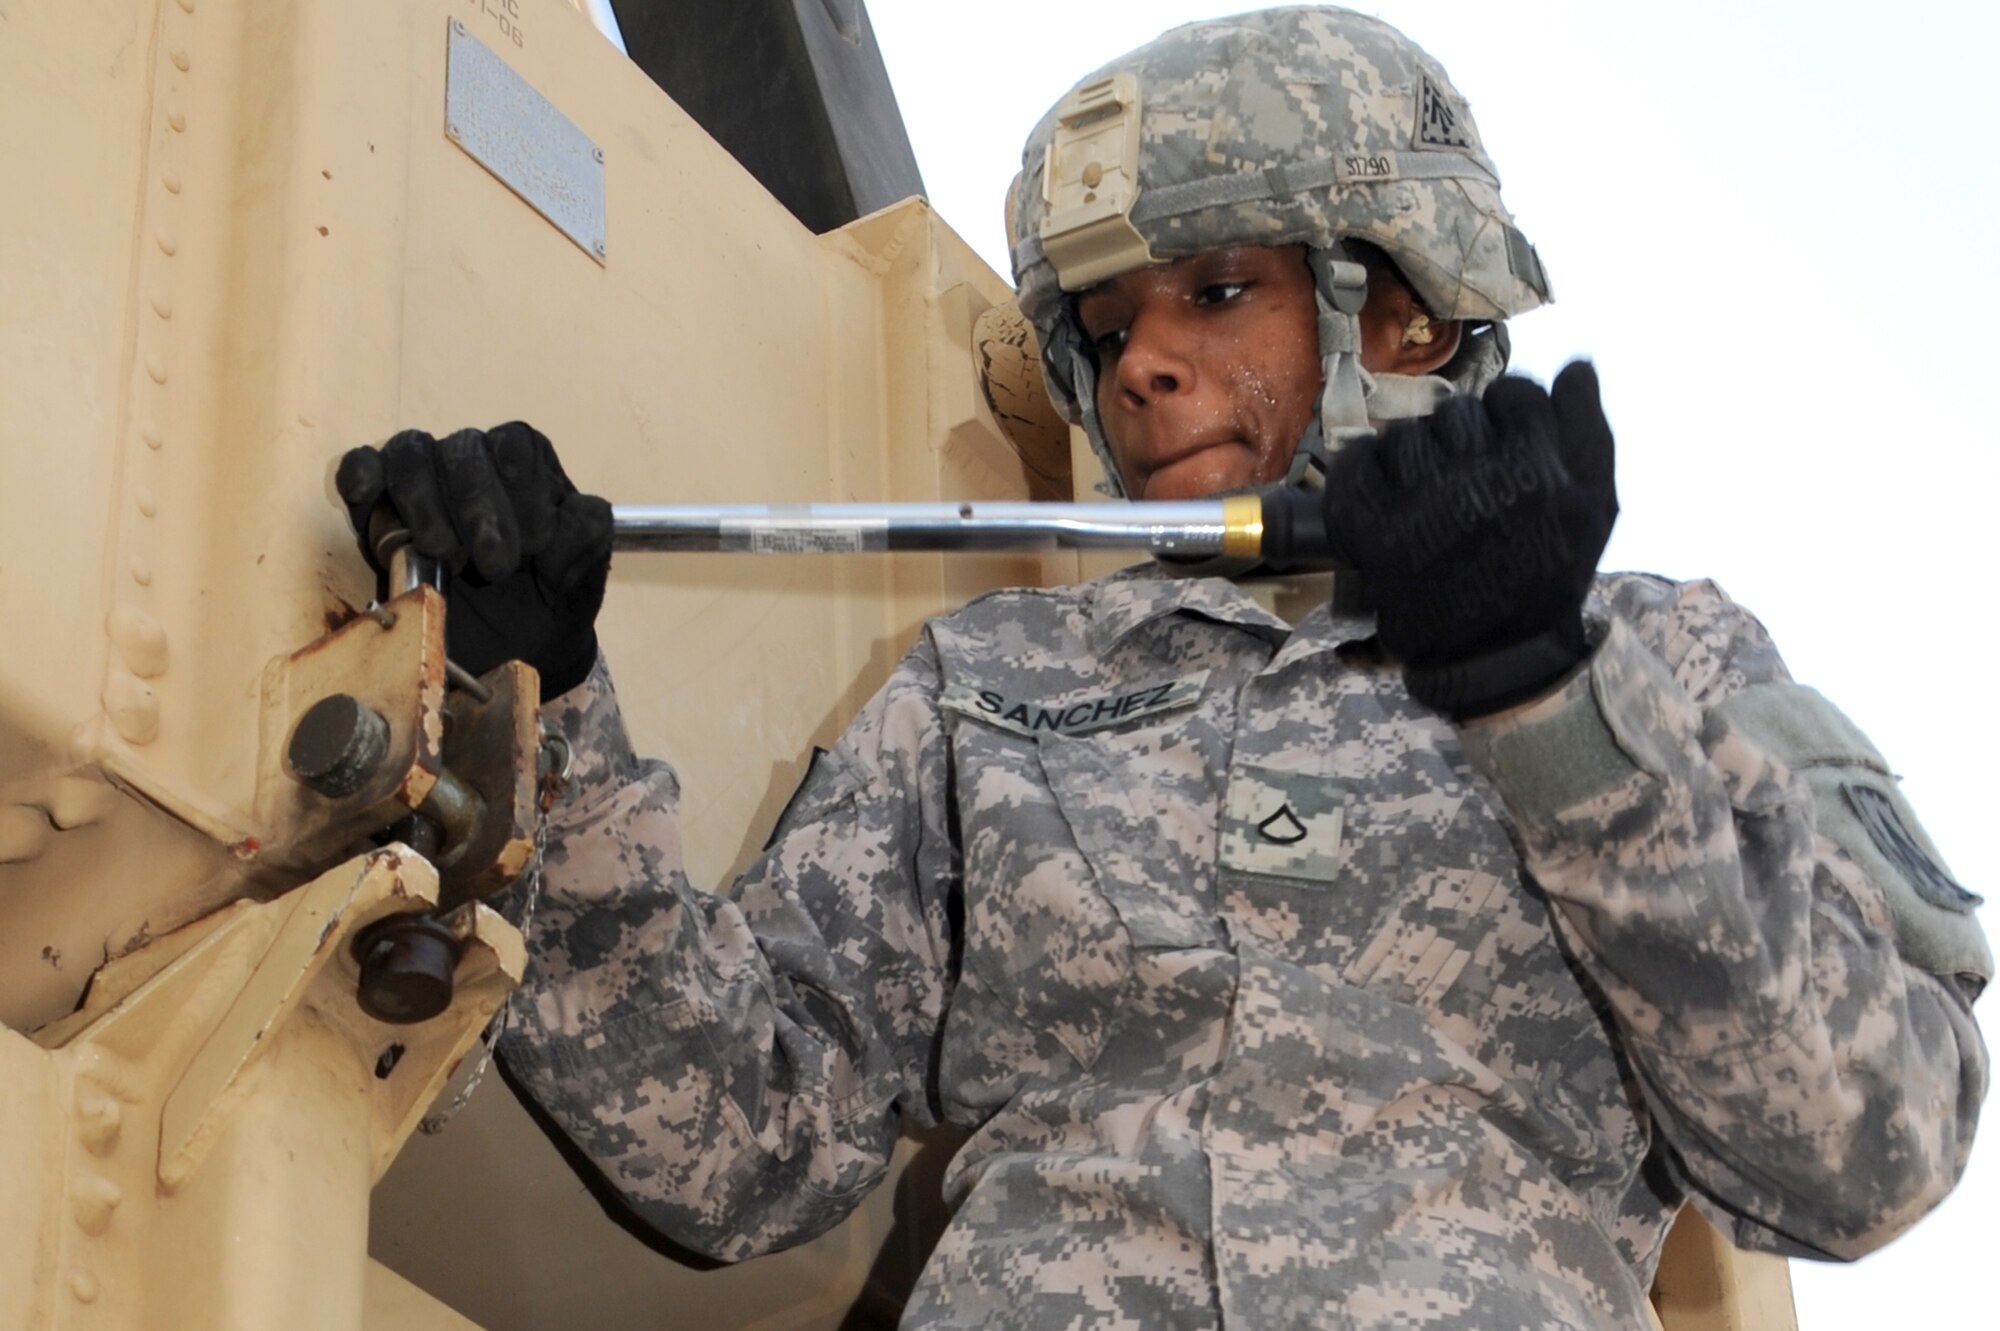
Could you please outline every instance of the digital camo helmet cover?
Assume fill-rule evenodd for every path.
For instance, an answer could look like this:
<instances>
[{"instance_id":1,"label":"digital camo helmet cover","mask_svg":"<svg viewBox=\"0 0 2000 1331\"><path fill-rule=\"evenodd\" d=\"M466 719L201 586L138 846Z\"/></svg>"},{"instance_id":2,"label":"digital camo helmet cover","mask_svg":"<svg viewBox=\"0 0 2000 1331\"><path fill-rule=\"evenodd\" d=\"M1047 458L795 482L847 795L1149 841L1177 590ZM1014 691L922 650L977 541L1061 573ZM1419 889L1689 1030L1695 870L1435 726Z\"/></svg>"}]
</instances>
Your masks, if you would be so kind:
<instances>
[{"instance_id":1,"label":"digital camo helmet cover","mask_svg":"<svg viewBox=\"0 0 2000 1331\"><path fill-rule=\"evenodd\" d=\"M1368 430L1368 420L1423 413L1446 391L1477 392L1506 366L1507 342L1499 323L1551 299L1542 264L1500 200L1499 180L1464 101L1438 63L1389 24L1335 7L1287 7L1183 25L1087 76L1041 120L1024 148L1022 174L1009 196L1009 233L1020 307L1036 331L1051 397L1070 421L1083 424L1118 494L1124 492L1095 411L1095 363L1074 314L1073 293L1140 267L1232 245L1306 245L1319 290L1321 352L1325 377L1317 430L1303 442L1289 479L1310 484L1310 463L1323 467L1325 442ZM1435 319L1470 321L1463 347L1439 379L1390 382L1362 371L1357 316L1365 299L1365 270L1340 247L1351 239L1385 251Z\"/></svg>"}]
</instances>

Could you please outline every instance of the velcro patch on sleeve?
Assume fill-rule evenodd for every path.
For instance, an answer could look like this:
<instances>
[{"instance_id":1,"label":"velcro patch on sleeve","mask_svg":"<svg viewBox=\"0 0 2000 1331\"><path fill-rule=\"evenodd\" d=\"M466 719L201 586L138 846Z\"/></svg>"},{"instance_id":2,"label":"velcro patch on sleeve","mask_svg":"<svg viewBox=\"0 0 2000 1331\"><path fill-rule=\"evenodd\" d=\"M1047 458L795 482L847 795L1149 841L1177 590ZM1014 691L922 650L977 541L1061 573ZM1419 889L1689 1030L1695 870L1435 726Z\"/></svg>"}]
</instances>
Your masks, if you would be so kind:
<instances>
[{"instance_id":1,"label":"velcro patch on sleeve","mask_svg":"<svg viewBox=\"0 0 2000 1331\"><path fill-rule=\"evenodd\" d=\"M1709 725L1730 727L1802 777L1812 797L1816 829L1849 855L1881 892L1896 926L1896 947L1904 960L1932 974L1964 977L1980 988L1993 975L1992 952L1971 910L1981 899L1955 881L1898 789L1888 764L1855 723L1814 690L1788 682L1771 682L1747 689L1710 710Z\"/></svg>"}]
</instances>

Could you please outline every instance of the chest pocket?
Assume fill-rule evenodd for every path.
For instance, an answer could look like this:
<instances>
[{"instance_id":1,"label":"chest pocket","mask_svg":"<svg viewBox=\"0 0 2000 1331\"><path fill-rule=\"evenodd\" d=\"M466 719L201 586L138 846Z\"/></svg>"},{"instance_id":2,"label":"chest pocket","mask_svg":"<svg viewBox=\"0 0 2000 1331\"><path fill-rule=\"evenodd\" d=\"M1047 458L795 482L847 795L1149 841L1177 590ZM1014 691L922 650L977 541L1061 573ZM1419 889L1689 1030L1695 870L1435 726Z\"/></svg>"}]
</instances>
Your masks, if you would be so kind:
<instances>
[{"instance_id":1,"label":"chest pocket","mask_svg":"<svg viewBox=\"0 0 2000 1331\"><path fill-rule=\"evenodd\" d=\"M1218 850L1222 913L1232 934L1296 965L1311 967L1330 977L1339 972L1377 930L1392 905L1394 877L1367 878L1354 873L1357 835L1365 836L1369 825L1364 809L1356 809L1351 783L1323 775L1282 770L1238 760L1232 767L1222 806Z\"/></svg>"},{"instance_id":2,"label":"chest pocket","mask_svg":"<svg viewBox=\"0 0 2000 1331\"><path fill-rule=\"evenodd\" d=\"M1118 735L1042 735L1036 744L1045 775L1077 845L1096 876L1098 889L1114 908L1138 949L1184 948L1221 945L1224 936L1215 913L1213 875L1209 865L1212 832L1183 819L1170 819L1163 804L1149 795L1120 751Z\"/></svg>"},{"instance_id":3,"label":"chest pocket","mask_svg":"<svg viewBox=\"0 0 2000 1331\"><path fill-rule=\"evenodd\" d=\"M1498 833L1460 817L1464 794L1442 781L1442 765L1413 750L1403 771L1351 779L1238 762L1232 769L1223 807L1218 853L1229 925L1285 959L1392 999L1430 1006L1454 987L1489 929L1492 900L1502 881L1491 872L1488 840Z\"/></svg>"}]
</instances>

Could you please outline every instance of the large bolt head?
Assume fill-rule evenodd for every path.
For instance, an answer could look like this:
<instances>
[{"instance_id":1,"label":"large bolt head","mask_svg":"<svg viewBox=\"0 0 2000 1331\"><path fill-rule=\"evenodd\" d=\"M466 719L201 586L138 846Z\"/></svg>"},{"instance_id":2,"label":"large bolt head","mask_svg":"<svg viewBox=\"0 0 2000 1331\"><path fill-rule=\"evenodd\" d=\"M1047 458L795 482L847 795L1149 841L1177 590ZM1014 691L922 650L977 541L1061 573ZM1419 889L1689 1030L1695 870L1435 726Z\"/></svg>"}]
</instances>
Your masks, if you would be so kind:
<instances>
[{"instance_id":1,"label":"large bolt head","mask_svg":"<svg viewBox=\"0 0 2000 1331\"><path fill-rule=\"evenodd\" d=\"M388 722L378 713L346 694L335 694L317 701L297 722L289 740L287 754L293 773L300 782L328 798L342 798L362 790L387 755L390 733Z\"/></svg>"},{"instance_id":2,"label":"large bolt head","mask_svg":"<svg viewBox=\"0 0 2000 1331\"><path fill-rule=\"evenodd\" d=\"M457 943L445 929L420 917L398 918L377 925L361 940L358 1000L364 1011L379 1021L392 1024L414 1024L439 1015L449 1007L453 992L453 975L458 957Z\"/></svg>"}]
</instances>

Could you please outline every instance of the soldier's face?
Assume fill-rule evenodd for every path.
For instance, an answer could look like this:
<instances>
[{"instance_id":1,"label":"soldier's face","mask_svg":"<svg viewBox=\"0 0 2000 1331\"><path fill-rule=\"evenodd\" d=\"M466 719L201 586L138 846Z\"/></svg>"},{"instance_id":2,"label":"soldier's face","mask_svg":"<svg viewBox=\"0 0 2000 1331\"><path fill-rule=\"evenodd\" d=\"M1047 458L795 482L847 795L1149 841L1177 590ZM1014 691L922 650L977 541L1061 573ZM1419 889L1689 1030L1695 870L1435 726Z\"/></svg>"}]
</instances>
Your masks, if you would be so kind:
<instances>
[{"instance_id":1,"label":"soldier's face","mask_svg":"<svg viewBox=\"0 0 2000 1331\"><path fill-rule=\"evenodd\" d=\"M1322 380L1314 283L1301 245L1270 248L1245 246L1218 250L1120 276L1090 289L1078 299L1078 316L1097 360L1097 406L1107 439L1131 497L1142 500L1190 499L1282 479L1296 444L1316 411Z\"/></svg>"}]
</instances>

